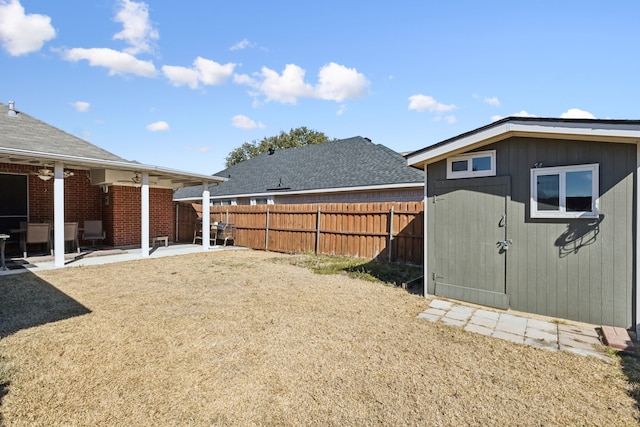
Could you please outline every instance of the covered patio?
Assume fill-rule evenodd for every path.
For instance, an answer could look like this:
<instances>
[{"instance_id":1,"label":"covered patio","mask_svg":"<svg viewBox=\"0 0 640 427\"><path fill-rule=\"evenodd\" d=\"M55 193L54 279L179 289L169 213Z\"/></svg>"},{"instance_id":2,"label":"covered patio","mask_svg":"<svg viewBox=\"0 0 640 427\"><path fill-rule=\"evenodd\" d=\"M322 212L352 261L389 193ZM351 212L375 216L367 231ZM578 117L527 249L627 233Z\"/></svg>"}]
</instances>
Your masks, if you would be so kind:
<instances>
[{"instance_id":1,"label":"covered patio","mask_svg":"<svg viewBox=\"0 0 640 427\"><path fill-rule=\"evenodd\" d=\"M21 238L15 231L30 223L49 223L52 230L48 252L53 254L53 264L56 268L66 266L64 224L75 221L81 229L87 221L101 221L105 232L104 245L117 248L139 247L138 257L149 257L153 239L161 238L166 244L175 240L175 214L173 204L173 191L184 186L203 185L202 201L207 211L209 206L209 185L225 181L222 177L191 173L127 160L21 112L10 102L8 106L0 103L0 234L7 235L8 248L14 248ZM83 241L79 234L80 247L95 246L95 242ZM203 238L201 248L207 249L210 245L209 238ZM205 235L209 229L209 224L203 224ZM210 215L205 215L206 222Z\"/></svg>"}]
</instances>

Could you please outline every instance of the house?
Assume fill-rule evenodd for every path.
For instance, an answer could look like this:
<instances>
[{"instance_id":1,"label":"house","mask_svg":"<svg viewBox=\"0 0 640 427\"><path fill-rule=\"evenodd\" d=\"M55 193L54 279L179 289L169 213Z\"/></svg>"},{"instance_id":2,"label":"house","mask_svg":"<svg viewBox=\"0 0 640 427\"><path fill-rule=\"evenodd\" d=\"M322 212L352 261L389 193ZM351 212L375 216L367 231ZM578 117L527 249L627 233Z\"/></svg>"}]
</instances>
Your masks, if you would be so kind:
<instances>
[{"instance_id":1,"label":"house","mask_svg":"<svg viewBox=\"0 0 640 427\"><path fill-rule=\"evenodd\" d=\"M18 228L19 222L48 222L53 223L55 266L64 266L64 246L64 222L78 222L81 228L85 220L101 220L106 233L106 244L114 246L140 245L144 257L149 255L149 238L162 235L173 241L174 229L173 191L181 186L224 182L223 178L173 170L124 159L17 110L12 101L8 105L0 104L0 233L7 234L9 230ZM203 200L207 200L209 195L205 192Z\"/></svg>"},{"instance_id":2,"label":"house","mask_svg":"<svg viewBox=\"0 0 640 427\"><path fill-rule=\"evenodd\" d=\"M421 201L423 193L423 177L420 172L407 166L404 156L382 145L372 143L368 138L353 137L304 147L270 151L230 167L215 174L229 179L225 182L209 186L212 204L219 205L292 204L317 203L359 203L393 201ZM174 201L197 201L202 193L202 186L179 188L174 195Z\"/></svg>"},{"instance_id":3,"label":"house","mask_svg":"<svg viewBox=\"0 0 640 427\"><path fill-rule=\"evenodd\" d=\"M638 290L640 230L638 226L640 162L640 121L620 120L521 118L509 117L409 154L407 160L409 165L423 170L426 184L424 217L426 234L424 253L425 292L486 305L597 324L636 329L640 326L640 294Z\"/></svg>"}]
</instances>

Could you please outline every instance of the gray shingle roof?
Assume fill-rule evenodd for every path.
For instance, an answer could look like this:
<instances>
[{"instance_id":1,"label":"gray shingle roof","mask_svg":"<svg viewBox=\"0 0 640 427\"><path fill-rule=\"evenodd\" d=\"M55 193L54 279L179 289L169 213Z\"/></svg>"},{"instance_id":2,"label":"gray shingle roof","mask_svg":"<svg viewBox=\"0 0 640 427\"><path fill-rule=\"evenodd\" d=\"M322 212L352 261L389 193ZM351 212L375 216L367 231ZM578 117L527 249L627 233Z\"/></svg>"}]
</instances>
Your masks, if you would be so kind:
<instances>
[{"instance_id":1,"label":"gray shingle roof","mask_svg":"<svg viewBox=\"0 0 640 427\"><path fill-rule=\"evenodd\" d=\"M79 157L101 160L121 161L126 162L128 161L90 143L21 112L16 108L17 114L8 116L8 106L0 102L0 147L5 148Z\"/></svg>"},{"instance_id":2,"label":"gray shingle roof","mask_svg":"<svg viewBox=\"0 0 640 427\"><path fill-rule=\"evenodd\" d=\"M231 196L246 194L275 193L282 191L302 192L320 189L331 189L367 186L378 186L422 183L424 179L422 172L407 166L406 159L400 154L380 144L374 144L364 137L354 137L305 147L277 150L271 155L265 153L218 172L214 175L230 179L217 186L210 186L211 197ZM175 192L174 199L188 199L202 197L202 186L181 188Z\"/></svg>"}]
</instances>

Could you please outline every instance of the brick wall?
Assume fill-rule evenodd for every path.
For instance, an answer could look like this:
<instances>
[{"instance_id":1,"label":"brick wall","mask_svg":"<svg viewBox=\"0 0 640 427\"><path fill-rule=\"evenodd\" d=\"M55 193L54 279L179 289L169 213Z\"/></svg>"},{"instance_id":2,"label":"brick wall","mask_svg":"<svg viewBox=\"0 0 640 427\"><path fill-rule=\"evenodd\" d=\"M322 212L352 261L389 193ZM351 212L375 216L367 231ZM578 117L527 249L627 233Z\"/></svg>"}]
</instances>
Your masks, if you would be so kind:
<instances>
[{"instance_id":1,"label":"brick wall","mask_svg":"<svg viewBox=\"0 0 640 427\"><path fill-rule=\"evenodd\" d=\"M125 246L140 245L141 209L141 188L137 187L111 186L105 194L100 186L91 186L88 171L69 169L75 173L64 180L65 222L78 222L81 228L85 220L102 220L106 235L104 244L114 246ZM0 163L0 173L23 174L28 176L28 220L32 222L54 221L54 180L43 181L35 175L40 167L24 165ZM173 191L168 189L149 188L150 210L150 236L169 236L170 241L175 241ZM81 241L81 245L87 243Z\"/></svg>"},{"instance_id":2,"label":"brick wall","mask_svg":"<svg viewBox=\"0 0 640 427\"><path fill-rule=\"evenodd\" d=\"M113 246L140 245L141 211L141 189L137 187L116 186L109 188L109 192L105 196L109 199L105 206L105 216L104 225L108 235L113 236ZM173 192L171 189L164 189L150 188L149 193L150 210L149 215L149 229L150 237L159 236L168 236L170 242L175 240Z\"/></svg>"},{"instance_id":3,"label":"brick wall","mask_svg":"<svg viewBox=\"0 0 640 427\"><path fill-rule=\"evenodd\" d=\"M71 170L75 174L65 179L65 222L81 222L87 219L102 219L102 192L99 187L91 186L88 171L76 170ZM0 173L24 174L28 176L28 220L32 222L38 222L53 221L54 211L54 184L53 179L44 182L35 175L40 167L14 164L0 164Z\"/></svg>"}]
</instances>

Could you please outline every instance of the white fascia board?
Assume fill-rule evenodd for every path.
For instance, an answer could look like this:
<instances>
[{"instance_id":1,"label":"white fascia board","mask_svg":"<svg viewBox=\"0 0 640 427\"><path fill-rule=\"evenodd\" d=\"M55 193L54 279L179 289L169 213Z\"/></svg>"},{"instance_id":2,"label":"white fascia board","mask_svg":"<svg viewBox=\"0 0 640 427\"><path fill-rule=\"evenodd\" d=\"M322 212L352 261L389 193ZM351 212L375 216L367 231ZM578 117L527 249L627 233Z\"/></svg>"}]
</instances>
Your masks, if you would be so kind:
<instances>
[{"instance_id":1,"label":"white fascia board","mask_svg":"<svg viewBox=\"0 0 640 427\"><path fill-rule=\"evenodd\" d=\"M459 138L453 138L449 143L445 143L407 157L407 165L421 168L425 164L429 164L455 154L493 143L511 136L541 137L559 139L597 140L604 142L636 143L640 141L640 125L635 124L586 122L526 121L520 121L514 119Z\"/></svg>"},{"instance_id":2,"label":"white fascia board","mask_svg":"<svg viewBox=\"0 0 640 427\"><path fill-rule=\"evenodd\" d=\"M210 199L214 200L236 198L265 197L283 195L301 195L305 194L334 193L352 192L359 191L369 191L390 190L410 188L424 188L424 182L419 182L417 183L406 183L382 185L335 188L328 188L307 190L291 191L275 191L255 193L236 194L211 196ZM194 200L194 197L189 198L173 199L176 201L187 201Z\"/></svg>"},{"instance_id":3,"label":"white fascia board","mask_svg":"<svg viewBox=\"0 0 640 427\"><path fill-rule=\"evenodd\" d=\"M16 149L0 148L0 154L28 157L32 157L44 161L59 161L65 164L93 168L111 168L115 169L164 174L176 177L192 179L210 183L227 181L227 178L209 175L203 175L156 166L137 163L97 159L32 151Z\"/></svg>"},{"instance_id":4,"label":"white fascia board","mask_svg":"<svg viewBox=\"0 0 640 427\"><path fill-rule=\"evenodd\" d=\"M501 125L487 129L483 131L466 136L458 139L454 139L449 143L434 147L433 149L413 155L408 156L407 161L409 166L423 165L431 163L454 153L466 150L473 146L480 145L485 145L489 143L494 142L500 139L506 138L505 134L508 132L508 124L506 123Z\"/></svg>"}]
</instances>

